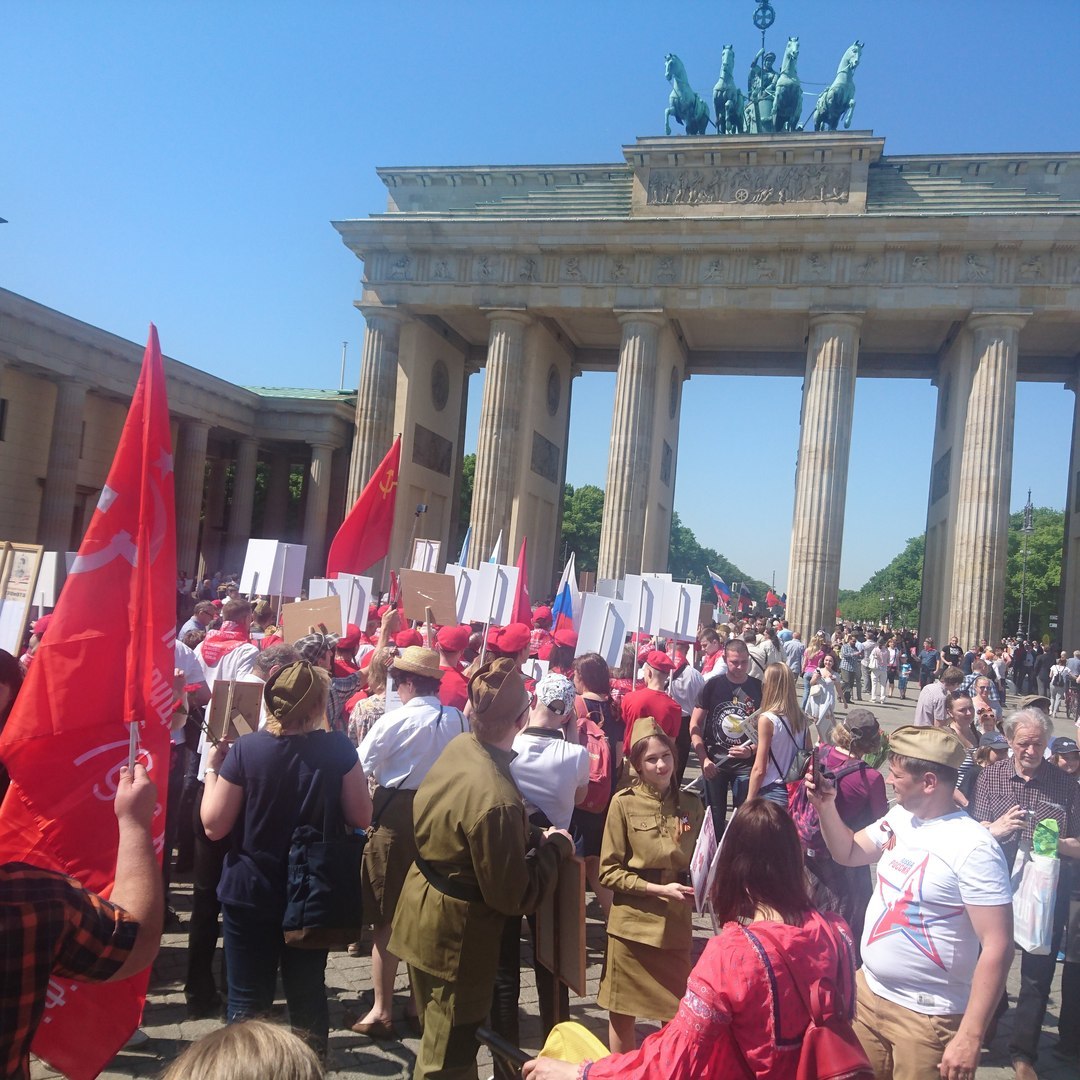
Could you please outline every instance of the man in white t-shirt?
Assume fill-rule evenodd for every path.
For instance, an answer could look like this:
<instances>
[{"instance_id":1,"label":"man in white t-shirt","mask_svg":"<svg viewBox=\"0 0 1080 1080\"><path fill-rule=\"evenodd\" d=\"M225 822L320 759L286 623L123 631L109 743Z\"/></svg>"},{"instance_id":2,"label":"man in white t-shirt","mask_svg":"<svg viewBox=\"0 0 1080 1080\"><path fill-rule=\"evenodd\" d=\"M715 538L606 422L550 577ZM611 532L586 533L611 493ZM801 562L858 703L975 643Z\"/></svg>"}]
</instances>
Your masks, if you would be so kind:
<instances>
[{"instance_id":1,"label":"man in white t-shirt","mask_svg":"<svg viewBox=\"0 0 1080 1080\"><path fill-rule=\"evenodd\" d=\"M865 916L855 1030L878 1076L906 1080L940 1075L945 1080L971 1080L975 1075L984 1036L1002 994L1012 957L1012 895L1007 864L998 844L985 828L956 807L952 797L965 748L950 730L906 726L890 735L890 782L898 802L882 819L855 834L838 817L832 785L806 786L819 815L822 833L834 860L845 866L877 865L877 885Z\"/></svg>"}]
</instances>

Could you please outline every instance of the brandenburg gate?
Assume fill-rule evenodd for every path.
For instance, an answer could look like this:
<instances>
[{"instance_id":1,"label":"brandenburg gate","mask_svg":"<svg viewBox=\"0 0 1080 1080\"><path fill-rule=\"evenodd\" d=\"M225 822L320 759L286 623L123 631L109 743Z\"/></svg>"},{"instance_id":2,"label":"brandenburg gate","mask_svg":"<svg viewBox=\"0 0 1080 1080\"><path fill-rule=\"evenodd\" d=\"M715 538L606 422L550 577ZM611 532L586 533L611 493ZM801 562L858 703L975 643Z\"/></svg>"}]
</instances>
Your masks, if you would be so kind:
<instances>
[{"instance_id":1,"label":"brandenburg gate","mask_svg":"<svg viewBox=\"0 0 1080 1080\"><path fill-rule=\"evenodd\" d=\"M971 641L999 636L1002 624L1016 381L1051 381L1076 392L1080 346L1080 154L885 155L884 139L855 130L641 138L610 164L380 169L389 197L384 213L334 223L344 242L365 264L358 306L366 320L349 488L353 499L399 432L404 437L393 560L401 560L413 532L416 503L429 505L423 533L448 543L457 525L467 376L485 369L471 522L473 563L486 558L501 531L512 555L527 534L533 595L547 594L556 565L573 379L584 370L617 371L599 564L601 578L666 568L676 477L681 402L688 379L704 389L706 374L801 376L803 391L787 585L791 624L805 633L835 622L856 377L927 379L937 387L937 412L928 499L921 632ZM1080 645L1080 414L1075 412L1067 506L1061 635L1070 648ZM702 452L724 453L720 429L694 433ZM748 461L744 481L757 499L787 498L786 490L757 487Z\"/></svg>"}]
</instances>

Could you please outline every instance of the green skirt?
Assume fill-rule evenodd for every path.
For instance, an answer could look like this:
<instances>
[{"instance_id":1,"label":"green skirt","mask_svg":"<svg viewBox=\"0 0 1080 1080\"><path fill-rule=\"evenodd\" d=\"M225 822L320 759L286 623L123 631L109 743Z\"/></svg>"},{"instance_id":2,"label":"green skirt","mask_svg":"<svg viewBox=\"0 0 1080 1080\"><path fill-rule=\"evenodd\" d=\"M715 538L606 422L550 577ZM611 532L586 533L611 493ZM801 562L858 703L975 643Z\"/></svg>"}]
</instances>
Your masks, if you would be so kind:
<instances>
[{"instance_id":1,"label":"green skirt","mask_svg":"<svg viewBox=\"0 0 1080 1080\"><path fill-rule=\"evenodd\" d=\"M604 966L598 996L598 1004L609 1011L639 1018L667 1022L676 1014L692 967L690 950L663 949L609 935Z\"/></svg>"}]
</instances>

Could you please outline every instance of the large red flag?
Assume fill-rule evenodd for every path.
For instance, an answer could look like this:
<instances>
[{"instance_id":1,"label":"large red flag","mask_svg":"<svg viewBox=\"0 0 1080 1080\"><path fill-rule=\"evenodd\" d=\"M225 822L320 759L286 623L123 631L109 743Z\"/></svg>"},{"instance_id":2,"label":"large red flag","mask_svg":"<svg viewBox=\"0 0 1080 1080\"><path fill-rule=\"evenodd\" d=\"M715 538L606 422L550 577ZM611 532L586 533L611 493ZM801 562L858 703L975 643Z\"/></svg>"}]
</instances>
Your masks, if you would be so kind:
<instances>
[{"instance_id":1,"label":"large red flag","mask_svg":"<svg viewBox=\"0 0 1080 1080\"><path fill-rule=\"evenodd\" d=\"M399 473L401 437L398 436L338 530L329 549L326 576L333 579L339 573L361 574L388 554L393 524Z\"/></svg>"},{"instance_id":2,"label":"large red flag","mask_svg":"<svg viewBox=\"0 0 1080 1080\"><path fill-rule=\"evenodd\" d=\"M525 624L527 626L532 626L532 609L528 586L527 556L526 552L527 538L523 538L517 561L518 575L517 593L513 610L511 621Z\"/></svg>"},{"instance_id":3,"label":"large red flag","mask_svg":"<svg viewBox=\"0 0 1080 1080\"><path fill-rule=\"evenodd\" d=\"M157 786L160 808L154 819L154 849L161 851L167 788L173 691L176 565L173 466L165 378L156 329L151 325L140 375L108 478L55 610L47 635L38 646L24 685L0 739L0 751L13 781L0 811L0 862L22 861L71 874L91 890L107 896L113 885L119 831L112 806L120 769L128 760L130 723L138 724L142 759ZM73 1080L96 1078L141 1021L149 971L118 983L96 984L51 979L45 1015L33 1042L32 1051Z\"/></svg>"}]
</instances>

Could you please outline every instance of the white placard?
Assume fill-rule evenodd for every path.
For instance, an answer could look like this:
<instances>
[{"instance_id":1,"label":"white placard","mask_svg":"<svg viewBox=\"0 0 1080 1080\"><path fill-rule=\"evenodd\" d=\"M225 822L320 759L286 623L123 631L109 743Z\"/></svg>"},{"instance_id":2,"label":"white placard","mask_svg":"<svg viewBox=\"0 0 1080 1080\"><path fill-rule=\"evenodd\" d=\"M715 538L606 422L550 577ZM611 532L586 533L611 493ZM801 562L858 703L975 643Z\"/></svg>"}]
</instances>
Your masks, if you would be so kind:
<instances>
[{"instance_id":1,"label":"white placard","mask_svg":"<svg viewBox=\"0 0 1080 1080\"><path fill-rule=\"evenodd\" d=\"M516 566L485 563L477 571L476 587L472 591L472 607L467 613L467 621L489 622L494 625L502 626L511 621L517 592L518 570Z\"/></svg>"},{"instance_id":2,"label":"white placard","mask_svg":"<svg viewBox=\"0 0 1080 1080\"><path fill-rule=\"evenodd\" d=\"M534 683L538 683L548 672L549 668L549 661L533 658L529 658L522 664L520 669L523 676L527 679L531 679Z\"/></svg>"},{"instance_id":3,"label":"white placard","mask_svg":"<svg viewBox=\"0 0 1080 1080\"><path fill-rule=\"evenodd\" d=\"M303 591L304 569L307 546L264 539L249 539L239 587L241 594L298 598Z\"/></svg>"},{"instance_id":4,"label":"white placard","mask_svg":"<svg viewBox=\"0 0 1080 1080\"><path fill-rule=\"evenodd\" d=\"M618 598L619 581L616 579L598 579L596 586L596 593L601 596L612 598Z\"/></svg>"},{"instance_id":5,"label":"white placard","mask_svg":"<svg viewBox=\"0 0 1080 1080\"><path fill-rule=\"evenodd\" d=\"M675 582L665 582L660 608L660 635L666 637L672 637L678 640L693 640L696 636L701 603L702 586L698 584Z\"/></svg>"},{"instance_id":6,"label":"white placard","mask_svg":"<svg viewBox=\"0 0 1080 1080\"><path fill-rule=\"evenodd\" d=\"M456 564L448 564L445 572L455 578L455 591L457 620L460 625L470 621L466 615L472 609L473 597L477 588L479 571Z\"/></svg>"},{"instance_id":7,"label":"white placard","mask_svg":"<svg viewBox=\"0 0 1080 1080\"><path fill-rule=\"evenodd\" d=\"M628 575L623 582L622 594L623 600L631 605L629 619L631 630L653 636L660 632L660 622L661 606L665 583L655 576Z\"/></svg>"},{"instance_id":8,"label":"white placard","mask_svg":"<svg viewBox=\"0 0 1080 1080\"><path fill-rule=\"evenodd\" d=\"M576 655L594 652L602 656L612 669L620 666L627 635L633 631L630 618L631 612L631 603L593 594L585 594Z\"/></svg>"},{"instance_id":9,"label":"white placard","mask_svg":"<svg viewBox=\"0 0 1080 1080\"><path fill-rule=\"evenodd\" d=\"M332 579L320 578L309 579L308 592L308 599L319 599L324 598L329 595L336 595L336 593L331 593L329 587Z\"/></svg>"},{"instance_id":10,"label":"white placard","mask_svg":"<svg viewBox=\"0 0 1080 1080\"><path fill-rule=\"evenodd\" d=\"M653 572L651 573L643 573L641 576L645 578L669 582L673 580L673 575L670 573L661 573Z\"/></svg>"},{"instance_id":11,"label":"white placard","mask_svg":"<svg viewBox=\"0 0 1080 1080\"><path fill-rule=\"evenodd\" d=\"M33 604L38 610L39 616L43 613L41 609L54 607L66 576L66 569L61 569L64 563L59 552L43 552L33 596Z\"/></svg>"},{"instance_id":12,"label":"white placard","mask_svg":"<svg viewBox=\"0 0 1080 1080\"><path fill-rule=\"evenodd\" d=\"M328 579L326 595L336 595L340 598L342 617L342 627L347 630L349 623L359 626L363 631L367 622L367 611L370 604L373 585L373 578L343 573L339 573L337 579Z\"/></svg>"},{"instance_id":13,"label":"white placard","mask_svg":"<svg viewBox=\"0 0 1080 1080\"><path fill-rule=\"evenodd\" d=\"M411 569L432 573L438 572L438 564L441 552L441 540L415 539L413 548Z\"/></svg>"}]
</instances>

